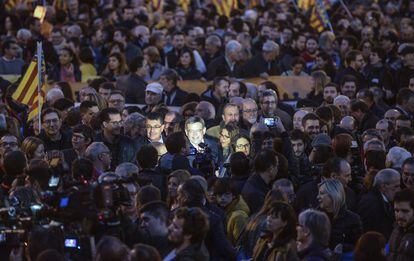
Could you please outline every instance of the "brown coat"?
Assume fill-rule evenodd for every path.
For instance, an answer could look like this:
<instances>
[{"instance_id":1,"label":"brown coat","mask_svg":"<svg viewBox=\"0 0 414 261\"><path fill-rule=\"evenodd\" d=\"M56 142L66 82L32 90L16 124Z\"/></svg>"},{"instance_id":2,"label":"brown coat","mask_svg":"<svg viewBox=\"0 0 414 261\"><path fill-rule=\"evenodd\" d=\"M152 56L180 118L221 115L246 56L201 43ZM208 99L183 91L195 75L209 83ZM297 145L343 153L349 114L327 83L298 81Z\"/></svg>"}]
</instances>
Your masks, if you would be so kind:
<instances>
[{"instance_id":1,"label":"brown coat","mask_svg":"<svg viewBox=\"0 0 414 261\"><path fill-rule=\"evenodd\" d=\"M254 249L253 256L253 260L264 261L266 260L271 261L294 261L299 260L297 253L296 240L292 239L281 246L268 246L272 239L260 239L257 243Z\"/></svg>"},{"instance_id":2,"label":"brown coat","mask_svg":"<svg viewBox=\"0 0 414 261\"><path fill-rule=\"evenodd\" d=\"M390 244L390 248L389 261L405 261L414 260L414 224L411 224L408 229L404 229L398 226L395 227L391 235L389 240Z\"/></svg>"}]
</instances>

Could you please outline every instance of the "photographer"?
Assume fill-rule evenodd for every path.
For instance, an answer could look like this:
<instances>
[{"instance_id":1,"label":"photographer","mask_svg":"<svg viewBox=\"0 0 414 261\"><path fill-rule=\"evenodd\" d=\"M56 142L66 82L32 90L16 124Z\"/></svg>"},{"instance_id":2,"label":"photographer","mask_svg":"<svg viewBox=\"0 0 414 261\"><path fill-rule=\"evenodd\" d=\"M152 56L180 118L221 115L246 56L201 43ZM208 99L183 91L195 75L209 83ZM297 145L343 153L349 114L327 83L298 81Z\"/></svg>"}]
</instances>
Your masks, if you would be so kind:
<instances>
[{"instance_id":1,"label":"photographer","mask_svg":"<svg viewBox=\"0 0 414 261\"><path fill-rule=\"evenodd\" d=\"M217 142L205 135L206 131L205 125L203 119L197 116L193 116L188 119L185 124L185 132L189 141L189 148L190 152L187 158L189 159L191 165L193 165L193 162L197 153L201 153L204 152L204 148L199 145L201 144L206 144L211 151L211 154L213 158L213 162L217 167L218 159L218 146Z\"/></svg>"}]
</instances>

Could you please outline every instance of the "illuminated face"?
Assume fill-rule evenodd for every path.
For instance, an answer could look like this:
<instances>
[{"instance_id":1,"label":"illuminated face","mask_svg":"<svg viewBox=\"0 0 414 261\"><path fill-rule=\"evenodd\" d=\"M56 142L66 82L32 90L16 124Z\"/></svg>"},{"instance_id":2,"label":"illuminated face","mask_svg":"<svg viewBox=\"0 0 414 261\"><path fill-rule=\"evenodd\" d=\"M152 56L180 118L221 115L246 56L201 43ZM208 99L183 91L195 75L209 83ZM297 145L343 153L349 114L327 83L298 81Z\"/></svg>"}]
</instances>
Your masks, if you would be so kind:
<instances>
[{"instance_id":1,"label":"illuminated face","mask_svg":"<svg viewBox=\"0 0 414 261\"><path fill-rule=\"evenodd\" d=\"M165 125L161 124L160 120L151 120L147 119L146 122L146 124L147 136L150 141L158 141L161 139L163 130L164 130L164 126Z\"/></svg>"},{"instance_id":2,"label":"illuminated face","mask_svg":"<svg viewBox=\"0 0 414 261\"><path fill-rule=\"evenodd\" d=\"M187 124L186 126L186 130L185 131L188 138L193 145L197 145L203 142L205 133L206 133L206 128L200 122L196 122L196 123Z\"/></svg>"}]
</instances>

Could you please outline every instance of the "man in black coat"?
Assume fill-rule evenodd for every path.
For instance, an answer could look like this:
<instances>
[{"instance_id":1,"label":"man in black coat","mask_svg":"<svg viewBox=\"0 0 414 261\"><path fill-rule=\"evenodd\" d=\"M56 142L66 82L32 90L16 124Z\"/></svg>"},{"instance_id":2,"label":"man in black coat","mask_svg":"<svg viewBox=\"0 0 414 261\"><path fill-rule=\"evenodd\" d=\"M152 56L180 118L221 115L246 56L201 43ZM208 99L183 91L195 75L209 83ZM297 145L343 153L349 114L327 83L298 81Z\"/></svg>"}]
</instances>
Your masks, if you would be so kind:
<instances>
[{"instance_id":1,"label":"man in black coat","mask_svg":"<svg viewBox=\"0 0 414 261\"><path fill-rule=\"evenodd\" d=\"M177 67L177 63L178 63L181 50L185 47L185 34L182 32L177 32L173 34L172 42L173 48L173 49L167 53L166 52L166 56L167 64L165 64L166 67L175 69Z\"/></svg>"},{"instance_id":2,"label":"man in black coat","mask_svg":"<svg viewBox=\"0 0 414 261\"><path fill-rule=\"evenodd\" d=\"M263 206L265 197L267 193L271 188L272 181L276 178L278 169L278 159L274 151L268 150L266 149L259 152L256 156L254 162L254 168L255 172L246 182L242 190L241 194L243 198L246 202L252 214L256 213Z\"/></svg>"},{"instance_id":3,"label":"man in black coat","mask_svg":"<svg viewBox=\"0 0 414 261\"><path fill-rule=\"evenodd\" d=\"M265 78L270 76L279 75L281 74L277 58L279 55L279 46L273 41L268 41L263 44L262 51L250 59L246 64L244 70L244 77L248 78L257 77L261 77Z\"/></svg>"},{"instance_id":4,"label":"man in black coat","mask_svg":"<svg viewBox=\"0 0 414 261\"><path fill-rule=\"evenodd\" d=\"M355 101L351 103L351 116L352 116L357 120L359 125L358 128L358 132L362 134L365 130L375 128L376 124L379 120L379 118L372 113L369 109L367 104L362 101L358 100Z\"/></svg>"},{"instance_id":5,"label":"man in black coat","mask_svg":"<svg viewBox=\"0 0 414 261\"><path fill-rule=\"evenodd\" d=\"M117 79L117 88L125 93L125 102L135 104L144 104L146 83L143 77L145 77L146 73L146 61L142 56L138 56L131 60L131 61L128 65L130 72L128 75L122 76Z\"/></svg>"},{"instance_id":6,"label":"man in black coat","mask_svg":"<svg viewBox=\"0 0 414 261\"><path fill-rule=\"evenodd\" d=\"M60 150L72 148L71 137L71 133L68 131L64 131L62 127L62 120L60 114L56 109L52 108L48 108L43 111L41 116L42 124L42 130L37 137L41 139L44 143L45 151Z\"/></svg>"},{"instance_id":7,"label":"man in black coat","mask_svg":"<svg viewBox=\"0 0 414 261\"><path fill-rule=\"evenodd\" d=\"M185 102L185 100L188 94L186 91L184 91L177 86L178 78L178 74L172 69L166 69L161 75L159 80L161 84L164 88L164 92L163 99L165 105L170 106L182 106Z\"/></svg>"},{"instance_id":8,"label":"man in black coat","mask_svg":"<svg viewBox=\"0 0 414 261\"><path fill-rule=\"evenodd\" d=\"M364 59L361 52L357 50L352 50L347 53L346 57L346 61L347 67L339 71L336 77L334 82L338 84L342 84L343 80L346 75L350 75L354 76L357 80L357 87L360 88L367 88L368 86L366 79L362 73L360 72L362 68L364 63Z\"/></svg>"},{"instance_id":9,"label":"man in black coat","mask_svg":"<svg viewBox=\"0 0 414 261\"><path fill-rule=\"evenodd\" d=\"M396 170L390 169L384 169L377 173L374 180L373 188L361 197L360 201L357 208L357 212L360 216L363 224L364 231L376 231L382 233L388 239L393 229L393 225L395 220L393 211L393 207L391 203L393 201L395 193L400 189L400 175Z\"/></svg>"},{"instance_id":10,"label":"man in black coat","mask_svg":"<svg viewBox=\"0 0 414 261\"><path fill-rule=\"evenodd\" d=\"M234 40L230 40L227 44L225 48L225 54L211 61L207 68L206 79L210 81L211 80L218 76L227 76L237 78L243 77L243 67L240 63L240 54L242 50L242 45L238 41Z\"/></svg>"}]
</instances>

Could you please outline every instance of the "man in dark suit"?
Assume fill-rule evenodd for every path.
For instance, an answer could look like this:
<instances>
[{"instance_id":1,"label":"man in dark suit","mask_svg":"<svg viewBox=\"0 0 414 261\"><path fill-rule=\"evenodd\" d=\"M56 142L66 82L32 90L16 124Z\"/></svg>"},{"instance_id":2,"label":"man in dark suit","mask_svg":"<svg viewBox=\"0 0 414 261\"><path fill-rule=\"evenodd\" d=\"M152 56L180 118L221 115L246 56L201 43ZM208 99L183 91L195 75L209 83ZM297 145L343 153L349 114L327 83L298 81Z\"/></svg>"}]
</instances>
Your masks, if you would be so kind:
<instances>
[{"instance_id":1,"label":"man in dark suit","mask_svg":"<svg viewBox=\"0 0 414 261\"><path fill-rule=\"evenodd\" d=\"M146 72L146 61L142 56L138 56L133 59L128 65L130 72L128 75L122 76L117 79L117 88L125 93L125 102L134 104L138 103L139 104L144 104L145 94L145 89L147 84L144 79Z\"/></svg>"},{"instance_id":2,"label":"man in dark suit","mask_svg":"<svg viewBox=\"0 0 414 261\"><path fill-rule=\"evenodd\" d=\"M187 97L188 93L184 91L177 86L178 76L177 72L175 70L171 69L166 69L161 75L159 80L161 84L164 88L164 92L163 99L165 105L170 106L182 106L185 102L185 98Z\"/></svg>"},{"instance_id":3,"label":"man in dark suit","mask_svg":"<svg viewBox=\"0 0 414 261\"><path fill-rule=\"evenodd\" d=\"M357 212L360 216L363 224L364 231L376 231L382 233L388 239L393 229L394 217L393 208L391 202L393 201L395 193L400 190L400 175L396 170L390 169L384 169L376 174L372 189L362 196L358 205Z\"/></svg>"},{"instance_id":4,"label":"man in dark suit","mask_svg":"<svg viewBox=\"0 0 414 261\"><path fill-rule=\"evenodd\" d=\"M234 40L230 40L226 45L225 50L225 54L211 61L207 68L206 79L211 80L218 76L227 76L232 77L239 78L243 76L243 69L240 63L240 54L242 50L242 45L238 41Z\"/></svg>"},{"instance_id":5,"label":"man in dark suit","mask_svg":"<svg viewBox=\"0 0 414 261\"><path fill-rule=\"evenodd\" d=\"M250 59L245 66L244 70L245 74L243 75L247 78L256 77L261 77L265 78L269 76L280 75L280 70L277 59L279 55L279 45L273 41L268 41L263 44L262 51Z\"/></svg>"},{"instance_id":6,"label":"man in dark suit","mask_svg":"<svg viewBox=\"0 0 414 261\"><path fill-rule=\"evenodd\" d=\"M206 136L206 129L204 121L201 117L197 116L192 116L186 121L185 126L185 132L187 137L189 141L190 154L187 158L192 166L196 153L204 151L204 148L199 144L205 144L211 149L211 153L216 167L218 163L218 146L217 142L213 139Z\"/></svg>"}]
</instances>

